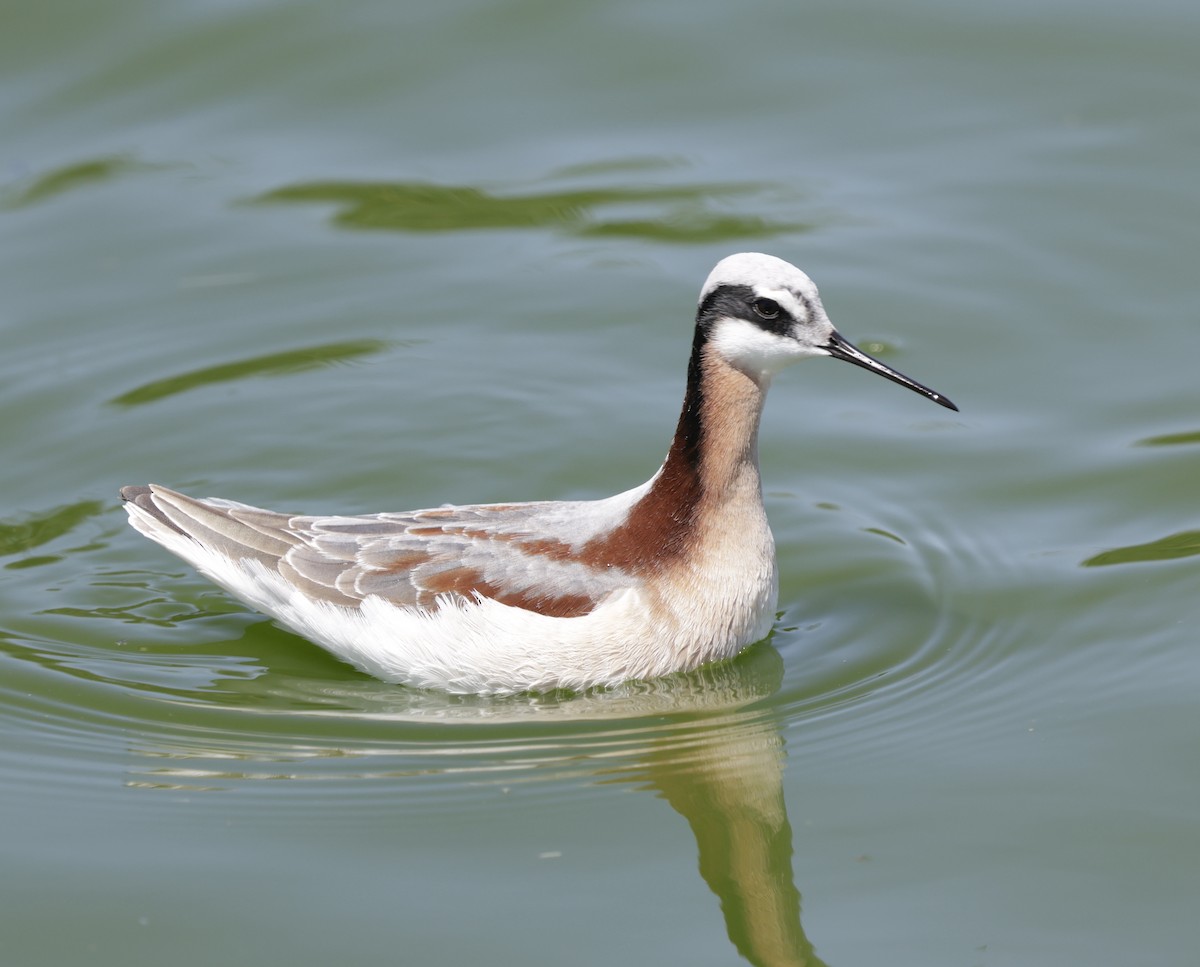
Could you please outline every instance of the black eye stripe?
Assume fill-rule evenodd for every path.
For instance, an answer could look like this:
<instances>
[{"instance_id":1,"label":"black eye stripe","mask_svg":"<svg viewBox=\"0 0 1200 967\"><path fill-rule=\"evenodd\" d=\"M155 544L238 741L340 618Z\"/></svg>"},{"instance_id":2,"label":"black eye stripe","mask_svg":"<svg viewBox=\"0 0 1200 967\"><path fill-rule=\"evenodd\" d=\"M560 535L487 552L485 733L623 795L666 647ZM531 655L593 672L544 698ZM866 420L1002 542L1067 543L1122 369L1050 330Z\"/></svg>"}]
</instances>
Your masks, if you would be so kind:
<instances>
[{"instance_id":1,"label":"black eye stripe","mask_svg":"<svg viewBox=\"0 0 1200 967\"><path fill-rule=\"evenodd\" d=\"M714 288L704 296L698 308L697 319L697 338L702 342L707 340L714 324L721 318L743 319L769 332L786 335L795 324L791 312L776 300L762 295L751 286L742 284L723 284ZM755 308L757 303L764 310L774 307L775 316L766 316ZM797 292L796 297L804 308L808 308L802 295Z\"/></svg>"}]
</instances>

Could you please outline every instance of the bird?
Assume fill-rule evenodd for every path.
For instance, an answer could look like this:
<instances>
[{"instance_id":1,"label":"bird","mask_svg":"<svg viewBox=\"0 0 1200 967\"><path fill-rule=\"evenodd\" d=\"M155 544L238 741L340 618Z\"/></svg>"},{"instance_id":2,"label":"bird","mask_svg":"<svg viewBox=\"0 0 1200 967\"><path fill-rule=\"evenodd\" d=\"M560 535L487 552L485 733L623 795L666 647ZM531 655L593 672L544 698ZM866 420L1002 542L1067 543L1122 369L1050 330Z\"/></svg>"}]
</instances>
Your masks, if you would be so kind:
<instances>
[{"instance_id":1,"label":"bird","mask_svg":"<svg viewBox=\"0 0 1200 967\"><path fill-rule=\"evenodd\" d=\"M579 692L665 676L731 657L768 635L775 620L779 586L774 541L763 504L757 440L761 413L772 377L794 362L813 356L833 357L885 377L953 411L952 401L861 351L833 327L810 276L785 260L761 253L739 253L718 261L700 291L682 410L665 459L648 482L605 499L444 506L416 511L349 516L280 513L221 498L195 498L155 484L127 486L120 491L131 525L248 605L360 670L386 682L459 694Z\"/></svg>"}]
</instances>

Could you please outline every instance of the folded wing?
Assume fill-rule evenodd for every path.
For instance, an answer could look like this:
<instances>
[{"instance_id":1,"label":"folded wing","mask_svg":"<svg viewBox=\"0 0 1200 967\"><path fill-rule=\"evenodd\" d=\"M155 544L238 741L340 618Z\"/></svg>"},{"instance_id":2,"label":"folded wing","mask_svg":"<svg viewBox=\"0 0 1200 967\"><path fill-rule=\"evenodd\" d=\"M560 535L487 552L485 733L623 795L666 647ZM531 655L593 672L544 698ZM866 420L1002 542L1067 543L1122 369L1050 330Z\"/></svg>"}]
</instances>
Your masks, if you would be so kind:
<instances>
[{"instance_id":1,"label":"folded wing","mask_svg":"<svg viewBox=\"0 0 1200 967\"><path fill-rule=\"evenodd\" d=\"M635 493L602 501L477 505L364 516L303 516L278 513L223 499L196 499L156 485L123 488L122 492L136 526L152 539L165 529L195 540L234 564L253 559L311 598L354 609L367 597L379 597L399 606L435 611L448 599L488 599L558 618L585 615L611 594L634 583L628 574L616 567L599 568L579 558L588 533L623 517Z\"/></svg>"}]
</instances>

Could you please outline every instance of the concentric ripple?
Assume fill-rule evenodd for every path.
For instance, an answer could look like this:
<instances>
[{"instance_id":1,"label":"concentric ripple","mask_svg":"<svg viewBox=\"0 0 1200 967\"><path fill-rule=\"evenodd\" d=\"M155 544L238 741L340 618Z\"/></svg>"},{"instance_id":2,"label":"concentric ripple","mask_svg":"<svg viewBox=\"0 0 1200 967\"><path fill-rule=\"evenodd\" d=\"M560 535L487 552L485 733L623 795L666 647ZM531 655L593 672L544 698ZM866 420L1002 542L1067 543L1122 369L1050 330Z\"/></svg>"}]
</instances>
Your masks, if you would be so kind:
<instances>
[{"instance_id":1,"label":"concentric ripple","mask_svg":"<svg viewBox=\"0 0 1200 967\"><path fill-rule=\"evenodd\" d=\"M986 716L978 714L983 702L1011 700L1021 688L1012 656L1035 627L1031 611L1027 616L997 613L997 601L1005 598L1004 588L1021 589L1029 582L1003 550L973 534L946 533L933 509L916 504L898 506L858 495L854 512L827 504L804 515L803 557L796 556L793 579L798 589L784 620L788 629L776 637L789 671L778 701L782 718L787 721L789 744L801 744L814 734L823 751L846 755L883 755L917 735L937 734L930 723L947 722L947 740L961 741L963 732L995 718L994 703ZM838 561L837 568L821 567L821 561Z\"/></svg>"},{"instance_id":2,"label":"concentric ripple","mask_svg":"<svg viewBox=\"0 0 1200 967\"><path fill-rule=\"evenodd\" d=\"M125 534L118 510L50 517L72 523L29 537L63 564L17 571L33 596L53 569L68 605L50 606L0 634L4 711L17 729L38 722L37 741L68 769L82 753L94 761L118 762L127 787L192 795L288 780L318 789L356 787L355 809L388 808L399 793L409 804L440 808L479 799L466 790L557 780L554 795L580 795L595 783L709 770L721 762L745 780L778 782L783 736L794 750L816 748L841 755L879 755L935 720L953 723L956 736L972 726L982 689L993 703L1012 699L1012 653L1029 626L998 614L978 587L1017 580L998 550L940 532L925 511L860 501L853 512L826 505L804 511L802 543L782 538L784 612L771 641L758 644L735 660L669 678L583 694L482 698L406 689L367 678L239 606L191 572L122 568L114 537ZM66 548L84 522L101 531L89 542Z\"/></svg>"},{"instance_id":3,"label":"concentric ripple","mask_svg":"<svg viewBox=\"0 0 1200 967\"><path fill-rule=\"evenodd\" d=\"M127 787L191 795L286 779L317 787L365 784L375 791L355 798L357 808L392 808L400 781L405 799L439 808L482 783L502 786L575 776L582 781L557 788L580 788L595 780L635 779L646 770L701 768L713 758L734 762L746 744L766 750L768 770L777 768L778 740L771 703L782 677L782 659L769 643L757 646L735 660L664 679L584 694L479 698L407 689L369 679L254 614L248 614L192 573L116 568L110 538L125 531L115 508L103 517L104 537L60 556L67 559L54 570L71 605L46 607L0 631L0 716L40 750L43 781L71 783L80 756L111 769L118 762ZM45 567L17 572L33 592L51 573ZM1 770L20 769L16 755Z\"/></svg>"}]
</instances>

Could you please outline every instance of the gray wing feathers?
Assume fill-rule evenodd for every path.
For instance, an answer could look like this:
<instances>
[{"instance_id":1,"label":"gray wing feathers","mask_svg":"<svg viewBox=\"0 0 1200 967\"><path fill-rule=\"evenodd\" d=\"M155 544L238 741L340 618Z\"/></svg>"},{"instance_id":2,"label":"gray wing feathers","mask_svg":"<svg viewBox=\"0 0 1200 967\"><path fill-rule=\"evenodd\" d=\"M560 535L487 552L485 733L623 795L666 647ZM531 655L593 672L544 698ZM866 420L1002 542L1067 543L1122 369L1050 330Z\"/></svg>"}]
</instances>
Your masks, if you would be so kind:
<instances>
[{"instance_id":1,"label":"gray wing feathers","mask_svg":"<svg viewBox=\"0 0 1200 967\"><path fill-rule=\"evenodd\" d=\"M140 530L153 538L165 528L189 538L231 561L256 560L306 595L341 606L356 607L368 596L380 596L400 606L436 608L439 594L484 595L528 607L548 607L550 601L568 599L569 606L581 609L628 582L628 577L612 569L598 574L582 564L539 553L526 541L545 536L544 505L530 504L457 507L364 517L318 517L281 514L226 500L193 498L156 485L123 488L122 493Z\"/></svg>"},{"instance_id":2,"label":"gray wing feathers","mask_svg":"<svg viewBox=\"0 0 1200 967\"><path fill-rule=\"evenodd\" d=\"M295 544L286 537L287 516L226 502L214 503L200 500L154 485L124 488L122 492L124 499L146 512L159 523L202 544L230 559L253 558L271 567Z\"/></svg>"}]
</instances>

